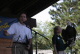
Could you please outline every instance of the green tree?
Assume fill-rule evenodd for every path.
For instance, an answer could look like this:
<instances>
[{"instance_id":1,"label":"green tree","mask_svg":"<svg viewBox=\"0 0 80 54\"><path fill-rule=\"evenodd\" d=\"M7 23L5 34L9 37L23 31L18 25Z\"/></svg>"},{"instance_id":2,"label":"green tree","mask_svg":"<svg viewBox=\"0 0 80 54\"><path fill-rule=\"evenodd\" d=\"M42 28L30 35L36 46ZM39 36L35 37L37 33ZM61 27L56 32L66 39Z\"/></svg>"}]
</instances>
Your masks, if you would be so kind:
<instances>
[{"instance_id":1,"label":"green tree","mask_svg":"<svg viewBox=\"0 0 80 54\"><path fill-rule=\"evenodd\" d=\"M52 34L53 34L53 32L51 32L53 27L52 25L51 22L47 22L47 21L46 22L39 22L37 23L37 27L36 28L33 28L33 30L37 31L38 33L42 34L43 36L37 35L38 49L51 49L52 48ZM35 46L35 35L33 39L33 45ZM34 34L34 32L33 33ZM46 38L48 38L46 39ZM43 37L44 36L44 37Z\"/></svg>"},{"instance_id":2,"label":"green tree","mask_svg":"<svg viewBox=\"0 0 80 54\"><path fill-rule=\"evenodd\" d=\"M80 1L78 0L63 0L63 2L61 3L56 3L51 6L54 8L56 8L49 11L50 16L51 14L51 19L55 21L51 24L54 25L58 25L62 27L65 27L66 26L66 22L69 21L73 22L71 23L76 23L78 25L76 29L78 33L80 33ZM80 40L76 40L76 44L73 48L73 50L76 50L74 52L79 54L80 52L80 42L79 44ZM69 49L68 48L68 50L69 50ZM79 36L80 36L80 35L79 35Z\"/></svg>"},{"instance_id":3,"label":"green tree","mask_svg":"<svg viewBox=\"0 0 80 54\"><path fill-rule=\"evenodd\" d=\"M80 21L80 15L79 17L80 13L80 1L76 0L63 0L63 2L61 3L56 3L51 6L57 9L56 10L54 9L50 10L49 13L52 17L51 16L52 20L54 20L58 25L62 26L65 26L66 24L67 19L68 20L72 22L77 24L78 25Z\"/></svg>"}]
</instances>

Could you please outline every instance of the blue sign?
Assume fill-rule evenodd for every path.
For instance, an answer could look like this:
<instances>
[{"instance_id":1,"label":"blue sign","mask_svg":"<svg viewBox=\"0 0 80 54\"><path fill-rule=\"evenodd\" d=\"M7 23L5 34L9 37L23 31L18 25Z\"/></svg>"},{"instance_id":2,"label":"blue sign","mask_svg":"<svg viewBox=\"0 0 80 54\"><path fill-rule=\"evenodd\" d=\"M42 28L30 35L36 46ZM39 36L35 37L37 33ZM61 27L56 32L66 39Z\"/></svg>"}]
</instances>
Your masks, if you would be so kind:
<instances>
[{"instance_id":1,"label":"blue sign","mask_svg":"<svg viewBox=\"0 0 80 54\"><path fill-rule=\"evenodd\" d=\"M13 37L11 36L5 36L4 34L4 30L7 30L10 26L12 24L18 22L17 18L13 18L3 17L0 16L0 38L4 38L11 39Z\"/></svg>"}]
</instances>

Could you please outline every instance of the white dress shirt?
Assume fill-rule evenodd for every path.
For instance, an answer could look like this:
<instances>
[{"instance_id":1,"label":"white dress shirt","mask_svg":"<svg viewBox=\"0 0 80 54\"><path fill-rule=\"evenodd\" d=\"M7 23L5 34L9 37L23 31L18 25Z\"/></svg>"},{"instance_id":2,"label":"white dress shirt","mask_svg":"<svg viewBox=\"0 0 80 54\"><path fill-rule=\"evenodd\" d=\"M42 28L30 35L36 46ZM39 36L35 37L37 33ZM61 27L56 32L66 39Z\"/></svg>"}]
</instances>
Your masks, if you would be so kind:
<instances>
[{"instance_id":1,"label":"white dress shirt","mask_svg":"<svg viewBox=\"0 0 80 54\"><path fill-rule=\"evenodd\" d=\"M13 34L14 34L13 38L13 42L17 42L26 43L26 35L28 39L32 39L31 29L30 31L30 29L25 26L27 25L24 25L19 22L16 23L12 24L8 30L7 31L8 33L12 35Z\"/></svg>"}]
</instances>

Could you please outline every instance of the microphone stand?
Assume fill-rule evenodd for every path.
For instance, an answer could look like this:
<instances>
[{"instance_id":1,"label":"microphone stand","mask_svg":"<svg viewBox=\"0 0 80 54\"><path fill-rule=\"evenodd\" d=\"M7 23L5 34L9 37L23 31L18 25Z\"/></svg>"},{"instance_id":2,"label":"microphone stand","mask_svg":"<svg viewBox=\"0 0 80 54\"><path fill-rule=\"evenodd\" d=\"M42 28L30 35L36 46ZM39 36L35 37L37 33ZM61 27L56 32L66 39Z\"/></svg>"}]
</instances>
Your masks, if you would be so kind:
<instances>
[{"instance_id":1,"label":"microphone stand","mask_svg":"<svg viewBox=\"0 0 80 54\"><path fill-rule=\"evenodd\" d=\"M39 33L34 30L31 31L33 31L46 39L49 40L48 38L47 38L43 35Z\"/></svg>"},{"instance_id":2,"label":"microphone stand","mask_svg":"<svg viewBox=\"0 0 80 54\"><path fill-rule=\"evenodd\" d=\"M39 33L34 30L31 30L35 32L35 39L36 43L35 41L36 47L36 54L37 54L38 50L37 52L37 45L38 47L37 40L37 34L38 34L48 40L50 40L43 35Z\"/></svg>"}]
</instances>

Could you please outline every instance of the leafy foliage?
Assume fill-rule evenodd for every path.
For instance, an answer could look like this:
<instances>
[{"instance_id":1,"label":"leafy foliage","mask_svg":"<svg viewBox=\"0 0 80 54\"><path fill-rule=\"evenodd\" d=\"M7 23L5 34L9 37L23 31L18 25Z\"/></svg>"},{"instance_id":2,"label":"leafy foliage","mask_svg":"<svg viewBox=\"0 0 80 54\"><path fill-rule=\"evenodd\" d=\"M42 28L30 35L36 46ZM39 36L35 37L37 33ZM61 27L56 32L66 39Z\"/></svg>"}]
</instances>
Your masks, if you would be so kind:
<instances>
[{"instance_id":1,"label":"leafy foliage","mask_svg":"<svg viewBox=\"0 0 80 54\"><path fill-rule=\"evenodd\" d=\"M50 10L49 13L51 16L52 20L54 20L54 22L52 24L53 26L56 25L54 26L58 25L64 28L67 24L66 22L69 21L73 23L76 23L77 25L76 29L78 34L79 32L80 34L80 1L76 0L63 0L63 2L61 3L56 3L51 6L57 9L56 10L54 9ZM74 52L77 54L78 53L79 54L80 52L80 43L79 45L80 40L77 39L76 42L76 44L73 48ZM67 50L69 50L68 48ZM80 36L80 35L79 34L79 36Z\"/></svg>"},{"instance_id":2,"label":"leafy foliage","mask_svg":"<svg viewBox=\"0 0 80 54\"><path fill-rule=\"evenodd\" d=\"M60 3L53 4L52 6L55 8L56 8L56 10L54 9L50 10L49 13L52 17L51 17L53 21L54 19L56 23L61 26L66 26L66 23L68 20L72 22L77 24L78 26L80 23L79 24L80 20L80 15L79 17L80 13L80 1L76 0L75 1L71 0L64 0L64 2Z\"/></svg>"},{"instance_id":3,"label":"leafy foliage","mask_svg":"<svg viewBox=\"0 0 80 54\"><path fill-rule=\"evenodd\" d=\"M37 28L33 28L33 30L36 30L39 34L42 34L43 36L37 35L37 43L38 43L38 49L51 49L52 48L52 34L53 34L53 32L51 32L53 27L52 25L51 22L47 22L47 21L45 23L44 22L39 22L39 23L37 23ZM34 38L33 38L33 45L35 46L35 35L34 32L33 33L34 34ZM46 39L46 38L48 38ZM44 37L43 37L44 36ZM35 48L35 47L34 47Z\"/></svg>"},{"instance_id":4,"label":"leafy foliage","mask_svg":"<svg viewBox=\"0 0 80 54\"><path fill-rule=\"evenodd\" d=\"M65 22L70 21L73 23L76 23L77 25L76 29L79 34L80 32L80 1L76 0L63 0L63 2L61 3L56 3L51 6L56 9L51 9L49 12L50 16L51 14L51 19L55 22L48 22L42 23L44 22L40 22L36 23L38 24L37 28L32 28L35 30L49 39L49 40L46 39L39 35L37 35L38 49L51 49L52 47L51 48L52 44L52 40L53 32L53 27L57 26L58 25L62 27L63 29L65 27L67 23ZM80 40L78 38L76 41L76 45L74 46L73 47L74 52L77 54L79 54L80 52L80 42L79 44ZM35 35L33 31L33 38L34 36L33 40L33 44L35 47ZM65 51L69 52L69 48Z\"/></svg>"}]
</instances>

